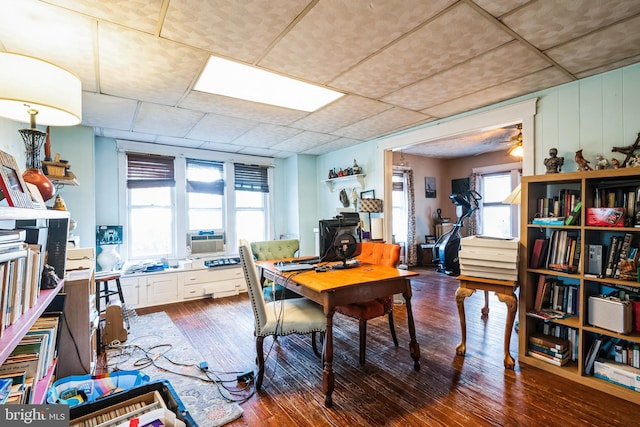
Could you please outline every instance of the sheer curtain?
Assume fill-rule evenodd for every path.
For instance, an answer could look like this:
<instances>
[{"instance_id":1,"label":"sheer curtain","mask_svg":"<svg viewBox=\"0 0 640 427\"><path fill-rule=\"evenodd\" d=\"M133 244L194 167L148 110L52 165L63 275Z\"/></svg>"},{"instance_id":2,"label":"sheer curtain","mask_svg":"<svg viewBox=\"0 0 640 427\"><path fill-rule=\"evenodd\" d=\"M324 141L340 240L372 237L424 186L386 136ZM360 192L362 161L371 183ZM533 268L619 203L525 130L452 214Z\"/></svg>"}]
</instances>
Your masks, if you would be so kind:
<instances>
[{"instance_id":1,"label":"sheer curtain","mask_svg":"<svg viewBox=\"0 0 640 427\"><path fill-rule=\"evenodd\" d=\"M471 236L481 234L482 230L480 219L480 212L475 212L475 214L470 217L467 224L468 228L468 235ZM469 185L471 191L475 191L479 194L482 194L481 181L482 178L480 173L472 173L469 178Z\"/></svg>"},{"instance_id":2,"label":"sheer curtain","mask_svg":"<svg viewBox=\"0 0 640 427\"><path fill-rule=\"evenodd\" d=\"M408 219L407 230L407 239L405 251L405 264L412 266L417 264L416 233L415 206L415 197L414 186L413 171L410 169L404 171L404 177L407 201L407 215Z\"/></svg>"}]
</instances>

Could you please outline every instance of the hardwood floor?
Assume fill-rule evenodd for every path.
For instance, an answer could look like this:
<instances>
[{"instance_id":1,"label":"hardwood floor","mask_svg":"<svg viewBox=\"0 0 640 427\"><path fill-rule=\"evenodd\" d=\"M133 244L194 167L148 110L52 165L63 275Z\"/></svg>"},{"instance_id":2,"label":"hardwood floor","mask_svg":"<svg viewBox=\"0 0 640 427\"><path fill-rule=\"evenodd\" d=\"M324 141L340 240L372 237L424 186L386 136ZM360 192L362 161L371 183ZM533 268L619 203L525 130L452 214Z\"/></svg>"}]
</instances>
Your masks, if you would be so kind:
<instances>
[{"instance_id":1,"label":"hardwood floor","mask_svg":"<svg viewBox=\"0 0 640 427\"><path fill-rule=\"evenodd\" d=\"M397 305L393 311L400 347L393 347L386 316L368 322L366 365L358 366L358 326L355 320L336 314L334 320L334 330L336 390L333 394L334 407L328 409L323 406L321 361L313 354L309 337L282 337L275 343L270 339L265 340L266 367L263 388L241 404L245 414L228 426L468 426L533 426L638 425L639 406L516 362L515 371L504 370L502 353L506 306L490 294L490 314L483 320L479 311L485 302L481 291L466 299L467 335L467 357L455 356L455 348L460 339L460 327L454 295L458 283L455 279L426 268L414 268L422 274L412 281L413 295L412 302L418 340L421 350L421 371L415 372L409 355L405 305ZM220 376L224 379L236 379L236 373L255 369L255 342L253 335L253 313L246 293L236 297L203 300L136 310L140 315L156 311L165 311L207 361L211 370L231 373ZM517 333L513 333L510 353L517 359ZM241 392L234 397L248 396L249 392Z\"/></svg>"}]
</instances>

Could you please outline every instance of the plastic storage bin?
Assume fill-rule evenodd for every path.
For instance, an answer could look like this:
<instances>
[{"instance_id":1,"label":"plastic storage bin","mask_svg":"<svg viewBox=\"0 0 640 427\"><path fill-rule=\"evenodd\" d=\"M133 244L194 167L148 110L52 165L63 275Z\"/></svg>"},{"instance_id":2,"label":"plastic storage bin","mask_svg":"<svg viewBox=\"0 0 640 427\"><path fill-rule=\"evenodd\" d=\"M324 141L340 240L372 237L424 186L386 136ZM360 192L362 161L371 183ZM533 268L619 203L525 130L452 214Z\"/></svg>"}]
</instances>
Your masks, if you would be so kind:
<instances>
[{"instance_id":1,"label":"plastic storage bin","mask_svg":"<svg viewBox=\"0 0 640 427\"><path fill-rule=\"evenodd\" d=\"M141 385L149 381L149 376L136 370L124 370L113 372L108 374L97 376L86 375L80 376L71 376L63 378L57 381L48 389L46 402L50 404L66 404L72 407L87 402L91 402L101 398L122 392Z\"/></svg>"},{"instance_id":2,"label":"plastic storage bin","mask_svg":"<svg viewBox=\"0 0 640 427\"><path fill-rule=\"evenodd\" d=\"M177 418L184 422L187 427L198 427L198 425L193 419L178 396L170 382L166 380L156 380L113 395L98 399L93 402L89 402L70 408L70 425L74 425L74 421L113 406L148 393L156 391L160 394L167 408L176 414Z\"/></svg>"}]
</instances>

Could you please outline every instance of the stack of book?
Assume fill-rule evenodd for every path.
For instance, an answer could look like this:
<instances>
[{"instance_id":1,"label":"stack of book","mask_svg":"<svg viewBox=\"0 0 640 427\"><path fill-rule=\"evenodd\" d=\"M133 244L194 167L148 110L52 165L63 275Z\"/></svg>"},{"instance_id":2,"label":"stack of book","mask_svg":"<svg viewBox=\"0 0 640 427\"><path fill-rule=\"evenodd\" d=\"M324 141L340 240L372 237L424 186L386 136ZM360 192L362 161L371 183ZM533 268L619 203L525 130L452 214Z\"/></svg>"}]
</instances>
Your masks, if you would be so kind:
<instances>
[{"instance_id":1,"label":"stack of book","mask_svg":"<svg viewBox=\"0 0 640 427\"><path fill-rule=\"evenodd\" d=\"M540 334L533 334L529 336L528 342L527 355L558 366L563 366L571 360L571 344L569 340L552 336Z\"/></svg>"}]
</instances>

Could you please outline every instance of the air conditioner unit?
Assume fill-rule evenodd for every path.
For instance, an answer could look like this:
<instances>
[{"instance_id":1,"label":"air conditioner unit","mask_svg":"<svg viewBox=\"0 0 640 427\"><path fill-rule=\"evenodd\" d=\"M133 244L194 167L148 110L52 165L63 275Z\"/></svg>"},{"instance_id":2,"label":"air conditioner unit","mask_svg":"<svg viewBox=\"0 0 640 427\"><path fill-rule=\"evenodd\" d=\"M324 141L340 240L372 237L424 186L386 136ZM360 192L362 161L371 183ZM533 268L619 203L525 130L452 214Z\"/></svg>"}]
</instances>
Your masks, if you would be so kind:
<instances>
[{"instance_id":1,"label":"air conditioner unit","mask_svg":"<svg viewBox=\"0 0 640 427\"><path fill-rule=\"evenodd\" d=\"M191 254L201 254L208 253L223 252L225 248L224 245L225 241L223 232L211 231L205 232L201 231L199 232L187 233L187 246L190 248Z\"/></svg>"}]
</instances>

